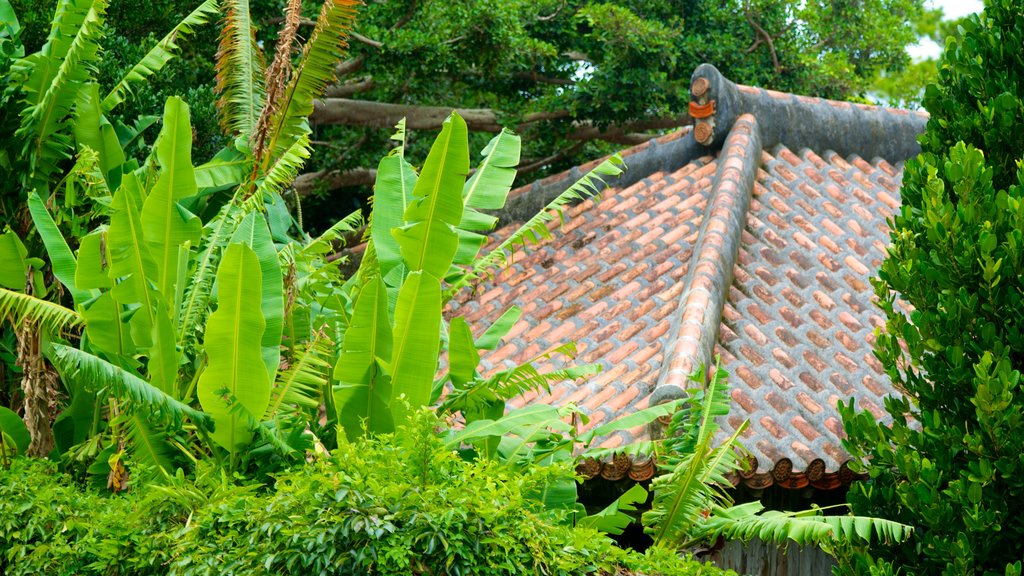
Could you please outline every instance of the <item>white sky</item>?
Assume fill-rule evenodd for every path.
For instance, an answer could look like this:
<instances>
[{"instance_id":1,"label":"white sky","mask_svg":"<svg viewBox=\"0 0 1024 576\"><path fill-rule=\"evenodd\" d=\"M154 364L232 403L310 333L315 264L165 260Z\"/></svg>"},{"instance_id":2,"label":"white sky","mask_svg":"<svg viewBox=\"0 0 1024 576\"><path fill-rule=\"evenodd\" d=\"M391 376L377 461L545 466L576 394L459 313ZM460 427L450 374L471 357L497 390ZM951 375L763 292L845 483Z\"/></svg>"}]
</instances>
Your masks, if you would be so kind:
<instances>
[{"instance_id":1,"label":"white sky","mask_svg":"<svg viewBox=\"0 0 1024 576\"><path fill-rule=\"evenodd\" d=\"M945 19L951 19L975 12L980 12L983 8L983 0L927 0L925 4L929 8L942 7ZM942 47L929 39L911 46L906 49L913 59L938 58L941 53Z\"/></svg>"}]
</instances>

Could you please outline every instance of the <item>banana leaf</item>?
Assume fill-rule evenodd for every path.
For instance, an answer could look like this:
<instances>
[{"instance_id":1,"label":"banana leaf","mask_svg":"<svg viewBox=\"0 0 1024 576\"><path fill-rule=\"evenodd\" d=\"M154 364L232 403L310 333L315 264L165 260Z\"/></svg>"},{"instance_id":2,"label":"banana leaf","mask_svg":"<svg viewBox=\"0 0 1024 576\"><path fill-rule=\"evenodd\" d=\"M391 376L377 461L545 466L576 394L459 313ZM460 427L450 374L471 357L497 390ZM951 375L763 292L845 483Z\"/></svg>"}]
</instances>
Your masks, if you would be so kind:
<instances>
[{"instance_id":1,"label":"banana leaf","mask_svg":"<svg viewBox=\"0 0 1024 576\"><path fill-rule=\"evenodd\" d=\"M334 397L338 420L349 438L356 438L361 434L362 423L365 419L368 431L376 433L393 432L394 424L389 408L392 386L390 377L381 367L381 358L390 358L393 350L392 329L388 314L386 290L379 276L373 274L363 285L356 300L351 322L345 333L342 351L334 371L334 378L340 382L334 389Z\"/></svg>"},{"instance_id":2,"label":"banana leaf","mask_svg":"<svg viewBox=\"0 0 1024 576\"><path fill-rule=\"evenodd\" d=\"M146 198L141 211L141 222L146 243L155 261L155 277L151 277L162 297L169 302L173 301L177 283L186 280L177 278L178 247L184 244L197 245L200 239L202 226L198 218L183 208L178 202L196 194L197 190L191 158L192 132L188 106L179 97L171 97L165 102L163 126L156 144L156 157L161 169L156 182Z\"/></svg>"},{"instance_id":3,"label":"banana leaf","mask_svg":"<svg viewBox=\"0 0 1024 576\"><path fill-rule=\"evenodd\" d=\"M254 429L234 412L225 397L230 395L238 400L250 414L263 415L270 401L271 385L261 355L261 342L265 326L261 308L253 304L262 301L262 278L258 256L246 244L232 243L227 248L217 273L218 291L218 307L207 320L205 345L209 364L198 380L197 393L203 410L211 415L217 426L211 436L215 442L229 451L233 460L236 453L251 441Z\"/></svg>"},{"instance_id":4,"label":"banana leaf","mask_svg":"<svg viewBox=\"0 0 1024 576\"><path fill-rule=\"evenodd\" d=\"M399 398L403 396L411 409L415 410L429 403L433 384L433 378L437 370L440 344L441 312L440 283L436 278L425 272L411 272L400 289L395 311L394 346L390 364L392 379L390 406L397 422L401 421L405 405Z\"/></svg>"},{"instance_id":5,"label":"banana leaf","mask_svg":"<svg viewBox=\"0 0 1024 576\"><path fill-rule=\"evenodd\" d=\"M43 242L50 260L53 274L65 287L72 296L75 303L83 302L92 296L88 291L77 288L75 281L77 262L68 245L49 213L42 199L35 192L29 192L27 201L29 210L34 224Z\"/></svg>"},{"instance_id":6,"label":"banana leaf","mask_svg":"<svg viewBox=\"0 0 1024 576\"><path fill-rule=\"evenodd\" d=\"M181 39L193 33L194 27L207 23L210 17L218 13L217 0L205 0L166 35L137 63L132 67L102 101L102 112L108 113L127 98L131 93L131 85L145 82L150 77L158 72L175 57L179 48L176 42Z\"/></svg>"},{"instance_id":7,"label":"banana leaf","mask_svg":"<svg viewBox=\"0 0 1024 576\"><path fill-rule=\"evenodd\" d=\"M129 172L124 175L121 186L115 194L112 205L113 212L107 237L107 245L110 256L109 276L116 282L113 291L115 300L127 305L139 304L139 310L131 317L132 337L140 347L147 348L151 345L155 321L157 295L151 285L158 277L158 269L145 240L139 207L142 197L142 188L135 173Z\"/></svg>"},{"instance_id":8,"label":"banana leaf","mask_svg":"<svg viewBox=\"0 0 1024 576\"><path fill-rule=\"evenodd\" d=\"M253 249L259 259L262 281L262 296L261 307L266 326L262 340L262 356L271 382L275 380L280 361L280 350L283 331L284 302L283 291L283 282L277 250L271 237L267 222L262 214L255 212L246 215L231 238L231 242L241 242Z\"/></svg>"},{"instance_id":9,"label":"banana leaf","mask_svg":"<svg viewBox=\"0 0 1024 576\"><path fill-rule=\"evenodd\" d=\"M99 158L99 167L110 190L116 190L120 184L122 168L126 158L119 142L113 126L104 116L100 106L98 84L89 82L81 91L76 106L76 116L73 128L76 142L79 148L84 145L96 151Z\"/></svg>"},{"instance_id":10,"label":"banana leaf","mask_svg":"<svg viewBox=\"0 0 1024 576\"><path fill-rule=\"evenodd\" d=\"M13 411L5 407L0 406L0 443L4 443L7 459L17 454L25 454L30 442L30 436L27 428L21 418Z\"/></svg>"},{"instance_id":11,"label":"banana leaf","mask_svg":"<svg viewBox=\"0 0 1024 576\"><path fill-rule=\"evenodd\" d=\"M591 527L606 533L614 535L622 534L625 528L634 522L635 518L629 512L637 513L637 505L643 504L646 500L649 493L640 484L636 484L605 508L598 512L580 519L577 526Z\"/></svg>"},{"instance_id":12,"label":"banana leaf","mask_svg":"<svg viewBox=\"0 0 1024 576\"><path fill-rule=\"evenodd\" d=\"M403 225L403 216L412 197L412 192L418 179L416 172L404 157L404 119L395 127L399 130L391 138L401 143L379 162L374 190L371 234L376 248L382 276L387 278L390 271L402 263L400 248L396 240L391 234L391 230Z\"/></svg>"}]
</instances>

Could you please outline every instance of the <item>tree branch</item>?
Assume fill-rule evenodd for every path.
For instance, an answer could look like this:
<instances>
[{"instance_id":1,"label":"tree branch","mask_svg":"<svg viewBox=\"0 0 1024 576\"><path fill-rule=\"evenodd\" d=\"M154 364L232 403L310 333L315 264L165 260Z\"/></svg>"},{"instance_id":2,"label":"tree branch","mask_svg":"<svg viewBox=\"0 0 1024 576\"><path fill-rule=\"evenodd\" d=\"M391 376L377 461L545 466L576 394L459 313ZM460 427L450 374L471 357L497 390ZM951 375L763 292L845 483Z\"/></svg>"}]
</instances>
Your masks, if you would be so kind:
<instances>
[{"instance_id":1,"label":"tree branch","mask_svg":"<svg viewBox=\"0 0 1024 576\"><path fill-rule=\"evenodd\" d=\"M343 97L371 91L376 85L372 78L368 76L360 79L348 81L344 83L331 86L327 88L325 95L329 97Z\"/></svg>"},{"instance_id":2,"label":"tree branch","mask_svg":"<svg viewBox=\"0 0 1024 576\"><path fill-rule=\"evenodd\" d=\"M774 68L776 74L781 74L782 70L774 44L773 37L765 31L763 27L759 24L753 16L749 8L749 2L744 7L744 17L757 34L757 38L752 46L746 50L748 54L759 46L762 38L769 48L773 62Z\"/></svg>"},{"instance_id":3,"label":"tree branch","mask_svg":"<svg viewBox=\"0 0 1024 576\"><path fill-rule=\"evenodd\" d=\"M340 63L336 66L335 71L337 76L341 77L361 70L365 62L365 55L360 55L354 58L351 58Z\"/></svg>"},{"instance_id":4,"label":"tree branch","mask_svg":"<svg viewBox=\"0 0 1024 576\"><path fill-rule=\"evenodd\" d=\"M314 110L310 118L312 122L319 124L334 124L380 128L392 128L401 118L406 118L406 128L413 130L427 130L440 128L443 122L452 112L453 108L444 106L422 106L395 104L364 100L356 100L340 98L326 98L315 102ZM457 108L456 110L463 118L470 129L488 132L499 132L502 128L498 114L491 109ZM522 126L542 121L569 117L568 111L534 113L524 116L517 126Z\"/></svg>"},{"instance_id":5,"label":"tree branch","mask_svg":"<svg viewBox=\"0 0 1024 576\"><path fill-rule=\"evenodd\" d=\"M376 178L376 170L367 168L358 168L344 171L334 170L326 170L304 173L298 176L293 185L299 197L305 197L315 190L322 187L327 190L332 190L346 187L362 185L372 186Z\"/></svg>"}]
</instances>

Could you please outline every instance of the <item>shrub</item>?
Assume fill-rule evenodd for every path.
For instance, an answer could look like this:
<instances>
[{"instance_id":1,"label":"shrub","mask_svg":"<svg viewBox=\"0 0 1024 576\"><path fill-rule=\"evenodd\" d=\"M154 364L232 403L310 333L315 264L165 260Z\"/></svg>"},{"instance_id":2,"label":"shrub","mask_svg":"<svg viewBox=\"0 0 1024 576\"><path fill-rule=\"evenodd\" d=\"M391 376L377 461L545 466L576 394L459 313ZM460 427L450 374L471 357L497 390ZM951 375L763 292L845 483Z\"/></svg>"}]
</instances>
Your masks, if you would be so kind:
<instances>
[{"instance_id":1,"label":"shrub","mask_svg":"<svg viewBox=\"0 0 1024 576\"><path fill-rule=\"evenodd\" d=\"M549 511L532 495L552 481L572 474L566 466L536 467L522 474L493 461L466 462L445 448L434 432L438 420L424 413L413 426L396 434L340 446L333 457L278 476L273 487L236 486L221 472L209 467L190 480L180 475L153 489L108 497L81 491L44 462L16 459L9 470L0 470L0 572L7 574L214 574L291 573L314 574L614 574L715 575L727 573L659 549L645 555L616 548L606 536L590 529L569 527L565 513Z\"/></svg>"},{"instance_id":2,"label":"shrub","mask_svg":"<svg viewBox=\"0 0 1024 576\"><path fill-rule=\"evenodd\" d=\"M961 39L951 39L944 53L938 85L928 87L924 103L932 115L922 140L924 153L906 164L901 192L903 206L892 222L892 246L874 285L887 318L886 331L878 337L875 352L903 397L887 399L886 408L893 419L892 427L875 422L869 414L841 405L851 455L869 459L870 482L855 484L849 497L857 513L885 516L916 527L912 543L878 554L913 574L1019 574L1024 553L1024 518L1013 510L1024 496L1024 397L1019 384L1024 355L1024 193L1023 100L1024 65L1019 50L1024 41L1024 6L1009 0L993 0L982 15L966 19Z\"/></svg>"}]
</instances>

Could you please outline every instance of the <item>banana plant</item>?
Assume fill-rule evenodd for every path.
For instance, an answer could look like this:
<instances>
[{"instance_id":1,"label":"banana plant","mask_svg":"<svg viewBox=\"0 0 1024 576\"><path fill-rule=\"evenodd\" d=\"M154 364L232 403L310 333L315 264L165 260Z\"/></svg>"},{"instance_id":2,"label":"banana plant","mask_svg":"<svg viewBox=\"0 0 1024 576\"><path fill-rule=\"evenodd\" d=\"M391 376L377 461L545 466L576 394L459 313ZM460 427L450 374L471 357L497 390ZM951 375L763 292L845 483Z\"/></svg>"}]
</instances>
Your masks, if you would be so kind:
<instances>
[{"instance_id":1,"label":"banana plant","mask_svg":"<svg viewBox=\"0 0 1024 576\"><path fill-rule=\"evenodd\" d=\"M175 40L217 8L211 0L200 6L102 98L97 84L79 81L68 136L78 154L61 187L49 187L54 172L31 174L41 183L27 197L29 212L49 256L54 276L72 297L73 310L7 289L0 292L0 313L19 324L26 319L48 326L55 339L83 328L79 346L54 343L47 354L69 388L71 403L57 422L63 449L73 456L108 463L113 484L122 485L121 454L159 469L212 456L236 468L263 444L288 451L317 417L317 406L327 397L329 336L316 327L320 321L334 321L343 305L309 305L320 293L304 293L298 283L340 289L336 266L324 265L324 247L342 232L354 228L357 218L346 219L320 238L300 244L286 235L291 222L279 194L309 155L308 116L313 101L330 81L354 15L351 0L326 0L298 64L291 63L301 3L291 1L272 65L263 76L259 46L253 40L246 1L230 2L224 42L237 49L222 50L218 69L226 96L222 114L239 133L233 146L202 166L193 167L188 106L176 97L166 101L160 135L143 163L127 158L105 114L131 95L131 87L157 71L174 54ZM69 243L61 233L50 209L70 192L110 216L84 236ZM231 198L205 223L191 209L205 202L203 188L234 188ZM102 17L102 3L83 8L78 41L92 41L91 23ZM70 24L53 33L52 43L59 48ZM285 326L290 327L287 357L280 352ZM308 316L300 328L294 317L298 309ZM18 251L6 242L0 241L0 249ZM26 268L19 263L23 287ZM77 10L72 0L60 4Z\"/></svg>"},{"instance_id":2,"label":"banana plant","mask_svg":"<svg viewBox=\"0 0 1024 576\"><path fill-rule=\"evenodd\" d=\"M541 374L530 366L485 380L478 373L479 349L494 348L518 318L516 310L504 316L475 340L464 318L453 318L450 329L442 316L442 308L460 288L505 261L509 247L548 232L544 222L554 216L546 213L530 221L494 251L480 256L486 232L498 221L483 210L502 208L513 182L520 152L520 137L505 129L484 148L481 161L471 178L466 121L454 111L444 124L418 174L404 155L405 129L401 121L393 138L399 144L379 163L366 250L352 285L353 310L334 372L334 399L339 425L348 439L365 433L388 433L408 417L406 411L435 403L446 381L455 385L455 395L464 402L445 402L441 409L462 412L468 420L502 415L505 400L528 389L547 386L549 382L592 374L597 368L589 366ZM603 178L621 173L621 160L616 156L604 162L547 207L554 211L569 201L585 199L598 190ZM447 345L451 369L448 375L436 382L440 352Z\"/></svg>"}]
</instances>

